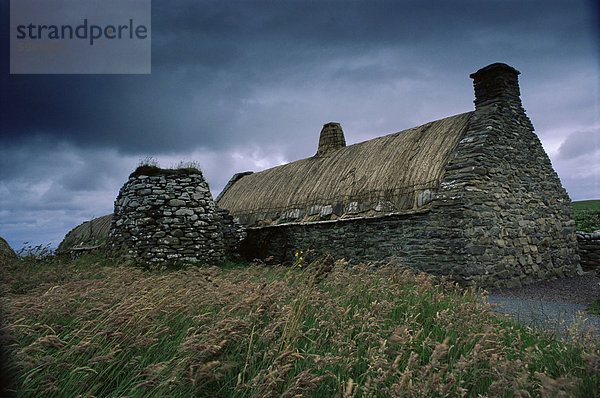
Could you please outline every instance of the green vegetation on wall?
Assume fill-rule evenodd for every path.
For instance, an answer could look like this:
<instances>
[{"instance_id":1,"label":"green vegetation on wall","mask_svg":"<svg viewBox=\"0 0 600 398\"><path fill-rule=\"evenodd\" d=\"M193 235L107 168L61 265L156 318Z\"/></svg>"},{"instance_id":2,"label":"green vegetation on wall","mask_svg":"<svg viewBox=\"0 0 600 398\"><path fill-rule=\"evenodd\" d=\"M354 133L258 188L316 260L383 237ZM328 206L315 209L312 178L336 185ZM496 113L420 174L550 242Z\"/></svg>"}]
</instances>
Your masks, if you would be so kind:
<instances>
[{"instance_id":1,"label":"green vegetation on wall","mask_svg":"<svg viewBox=\"0 0 600 398\"><path fill-rule=\"evenodd\" d=\"M175 166L168 168L162 168L158 166L158 161L152 157L147 157L142 159L138 163L138 167L130 174L129 178L140 176L182 175L202 174L199 163L195 161L181 161Z\"/></svg>"},{"instance_id":2,"label":"green vegetation on wall","mask_svg":"<svg viewBox=\"0 0 600 398\"><path fill-rule=\"evenodd\" d=\"M145 165L143 166L139 166L134 172L130 174L129 178L140 176L150 176L173 175L183 175L202 174L200 170L192 167L186 168L169 169L165 169L155 166L149 166Z\"/></svg>"}]
</instances>

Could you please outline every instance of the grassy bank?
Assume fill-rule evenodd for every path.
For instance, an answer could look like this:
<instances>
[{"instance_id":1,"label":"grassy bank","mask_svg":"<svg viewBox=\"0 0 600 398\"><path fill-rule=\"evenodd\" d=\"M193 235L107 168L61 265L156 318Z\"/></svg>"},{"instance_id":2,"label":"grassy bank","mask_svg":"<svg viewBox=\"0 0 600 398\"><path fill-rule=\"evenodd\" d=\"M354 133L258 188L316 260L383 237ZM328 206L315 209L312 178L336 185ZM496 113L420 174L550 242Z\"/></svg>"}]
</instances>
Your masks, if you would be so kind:
<instances>
[{"instance_id":1,"label":"grassy bank","mask_svg":"<svg viewBox=\"0 0 600 398\"><path fill-rule=\"evenodd\" d=\"M572 345L543 336L493 315L474 290L462 290L449 283L392 266L374 270L364 266L349 267L347 262L328 259L291 268L258 266L190 267L174 270L152 271L117 266L97 256L63 264L24 262L3 268L1 283L5 338L11 351L10 366L18 396L224 396L348 397L357 396L490 396L555 394L562 390L570 396L597 396L600 385L600 353L590 345Z\"/></svg>"},{"instance_id":2,"label":"grassy bank","mask_svg":"<svg viewBox=\"0 0 600 398\"><path fill-rule=\"evenodd\" d=\"M584 201L577 201L572 203L574 211L574 216L577 226L577 230L587 232L593 232L600 229L600 200L586 200Z\"/></svg>"}]
</instances>

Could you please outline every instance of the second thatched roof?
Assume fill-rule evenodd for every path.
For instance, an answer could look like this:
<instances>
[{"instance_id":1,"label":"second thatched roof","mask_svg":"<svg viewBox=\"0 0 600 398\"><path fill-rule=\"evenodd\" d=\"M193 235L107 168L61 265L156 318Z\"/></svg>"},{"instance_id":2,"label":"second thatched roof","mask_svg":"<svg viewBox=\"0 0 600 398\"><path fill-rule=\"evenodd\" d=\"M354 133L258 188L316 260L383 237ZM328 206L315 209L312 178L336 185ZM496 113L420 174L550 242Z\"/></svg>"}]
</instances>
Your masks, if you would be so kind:
<instances>
[{"instance_id":1,"label":"second thatched roof","mask_svg":"<svg viewBox=\"0 0 600 398\"><path fill-rule=\"evenodd\" d=\"M70 231L59 245L57 249L57 253L66 253L74 247L87 246L94 246L104 244L109 233L113 214L109 214L104 216L92 219L92 220L84 222Z\"/></svg>"},{"instance_id":2,"label":"second thatched roof","mask_svg":"<svg viewBox=\"0 0 600 398\"><path fill-rule=\"evenodd\" d=\"M379 212L399 212L408 210L427 202L427 195L439 187L446 166L458 142L465 132L472 111L346 147L342 136L337 139L339 143L318 152L315 156L259 172L240 176L218 197L218 206L227 210L243 224L257 225L324 218L333 218L373 214ZM322 134L332 135L331 128L342 128L336 123L325 124Z\"/></svg>"}]
</instances>

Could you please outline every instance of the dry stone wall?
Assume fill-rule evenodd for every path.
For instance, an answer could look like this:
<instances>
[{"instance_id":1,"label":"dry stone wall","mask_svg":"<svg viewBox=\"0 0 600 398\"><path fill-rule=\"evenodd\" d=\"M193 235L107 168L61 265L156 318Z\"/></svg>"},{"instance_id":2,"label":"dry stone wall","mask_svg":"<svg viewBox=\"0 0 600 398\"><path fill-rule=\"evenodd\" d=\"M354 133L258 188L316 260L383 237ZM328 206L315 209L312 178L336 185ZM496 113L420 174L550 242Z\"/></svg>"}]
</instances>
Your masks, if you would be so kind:
<instances>
[{"instance_id":1,"label":"dry stone wall","mask_svg":"<svg viewBox=\"0 0 600 398\"><path fill-rule=\"evenodd\" d=\"M167 169L162 175L132 175L121 189L115 202L113 219L109 236L108 248L112 255L138 261L162 263L167 262L198 262L215 264L224 260L225 248L220 221L223 217L218 214L207 183L200 172L180 173Z\"/></svg>"},{"instance_id":2,"label":"dry stone wall","mask_svg":"<svg viewBox=\"0 0 600 398\"><path fill-rule=\"evenodd\" d=\"M581 272L571 203L521 104L517 80L518 71L506 65L498 64L483 69L473 74L476 97L476 109L471 118L468 129L456 148L454 157L447 167L445 176L433 199L432 211L439 214L431 225L439 231L439 238L454 248L431 259L437 263L449 261L480 270L478 280L484 284L494 284L493 279L504 280L507 286L524 284L539 280L574 276ZM489 81L494 82L494 89L490 88Z\"/></svg>"},{"instance_id":3,"label":"dry stone wall","mask_svg":"<svg viewBox=\"0 0 600 398\"><path fill-rule=\"evenodd\" d=\"M238 222L234 218L228 211L217 207L216 210L217 217L219 224L219 228L223 235L223 241L226 255L238 255L240 244L247 236L246 229Z\"/></svg>"},{"instance_id":4,"label":"dry stone wall","mask_svg":"<svg viewBox=\"0 0 600 398\"><path fill-rule=\"evenodd\" d=\"M436 243L429 239L431 234L426 228L431 220L431 210L421 209L415 212L400 214L393 214L364 218L341 219L316 222L303 222L247 228L247 237L242 243L240 251L247 259L272 257L276 263L291 263L295 258L295 253L311 249L320 252L327 252L336 258L343 258L360 262L387 262L394 259L398 262L413 269L432 272L443 271L447 274L456 274L459 279L468 279L468 275L464 275L463 271L453 267L444 270L438 269L438 265L425 266Z\"/></svg>"},{"instance_id":5,"label":"dry stone wall","mask_svg":"<svg viewBox=\"0 0 600 398\"><path fill-rule=\"evenodd\" d=\"M577 240L579 249L579 253L581 257L581 265L584 271L589 271L594 270L598 273L600 273L600 229L592 233L588 233L580 231L577 232Z\"/></svg>"}]
</instances>

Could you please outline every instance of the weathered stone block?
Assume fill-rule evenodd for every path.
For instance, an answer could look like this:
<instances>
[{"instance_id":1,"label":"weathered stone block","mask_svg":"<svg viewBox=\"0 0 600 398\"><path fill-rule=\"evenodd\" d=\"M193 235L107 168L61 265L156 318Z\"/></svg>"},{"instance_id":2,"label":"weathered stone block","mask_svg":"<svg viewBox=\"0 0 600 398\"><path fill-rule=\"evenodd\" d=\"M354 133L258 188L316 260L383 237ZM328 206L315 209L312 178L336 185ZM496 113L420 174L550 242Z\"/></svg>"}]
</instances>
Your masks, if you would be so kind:
<instances>
[{"instance_id":1,"label":"weathered stone block","mask_svg":"<svg viewBox=\"0 0 600 398\"><path fill-rule=\"evenodd\" d=\"M180 216L189 216L194 215L194 210L185 208L181 208L176 211L175 210L175 215Z\"/></svg>"},{"instance_id":2,"label":"weathered stone block","mask_svg":"<svg viewBox=\"0 0 600 398\"><path fill-rule=\"evenodd\" d=\"M186 203L184 200L176 199L172 199L168 201L168 205L174 207L181 207L186 205Z\"/></svg>"},{"instance_id":3,"label":"weathered stone block","mask_svg":"<svg viewBox=\"0 0 600 398\"><path fill-rule=\"evenodd\" d=\"M144 218L139 218L137 221L137 225L139 226L143 226L152 225L156 223L156 222L153 218L149 217L142 217Z\"/></svg>"},{"instance_id":4,"label":"weathered stone block","mask_svg":"<svg viewBox=\"0 0 600 398\"><path fill-rule=\"evenodd\" d=\"M157 242L160 245L172 246L176 246L180 243L179 239L175 237L165 236L165 237L158 239Z\"/></svg>"}]
</instances>

